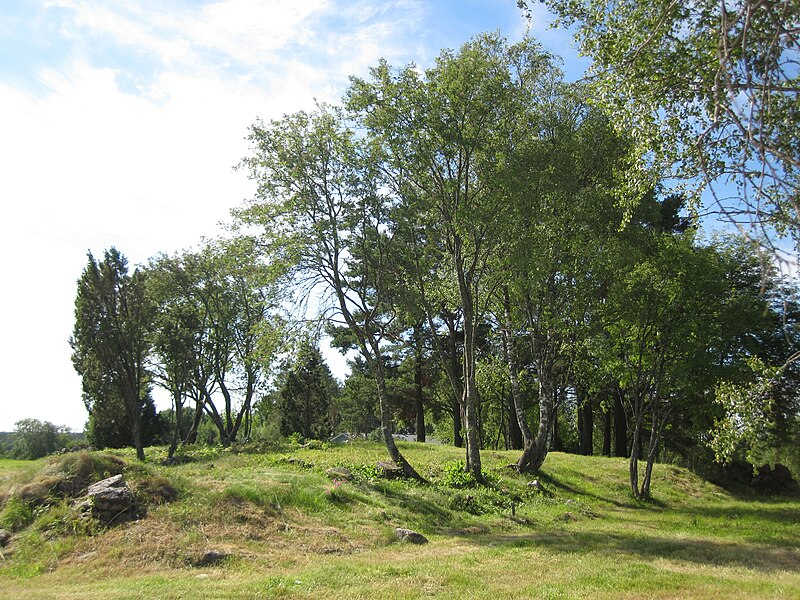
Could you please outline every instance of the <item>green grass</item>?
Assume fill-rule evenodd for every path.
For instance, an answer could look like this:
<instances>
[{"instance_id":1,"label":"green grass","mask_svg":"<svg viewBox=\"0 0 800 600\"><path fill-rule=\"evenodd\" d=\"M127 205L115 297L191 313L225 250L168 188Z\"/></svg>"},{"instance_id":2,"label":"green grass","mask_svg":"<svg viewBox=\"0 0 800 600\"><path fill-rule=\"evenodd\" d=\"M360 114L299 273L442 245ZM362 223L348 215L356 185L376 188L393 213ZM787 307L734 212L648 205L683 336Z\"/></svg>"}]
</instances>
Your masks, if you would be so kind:
<instances>
[{"instance_id":1,"label":"green grass","mask_svg":"<svg viewBox=\"0 0 800 600\"><path fill-rule=\"evenodd\" d=\"M161 467L164 449L149 449L147 463L138 465L129 451L117 453L127 462L121 471L147 505L146 518L109 529L76 519L68 498L55 498L29 506L19 501L20 490L70 469L53 459L31 463L0 462L0 486L5 514L23 513L13 541L0 564L0 597L27 598L417 598L422 597L507 598L749 598L800 597L800 498L733 495L676 466L656 465L652 502L639 503L629 495L625 460L553 453L535 477L522 477L507 468L516 453L486 451L483 456L489 487L474 486L452 468L463 457L461 449L404 443L400 449L430 482L426 485L378 479L374 463L387 458L379 444L357 443L342 446L292 447L265 453L240 453L228 450L188 449L180 465ZM424 546L399 545L394 537L394 527L408 527L424 533L432 542ZM208 549L226 553L229 557L215 566L194 567ZM353 469L353 481L333 481L324 471L337 465ZM92 461L94 477L117 463L100 456ZM547 492L537 495L526 484L536 477Z\"/></svg>"}]
</instances>

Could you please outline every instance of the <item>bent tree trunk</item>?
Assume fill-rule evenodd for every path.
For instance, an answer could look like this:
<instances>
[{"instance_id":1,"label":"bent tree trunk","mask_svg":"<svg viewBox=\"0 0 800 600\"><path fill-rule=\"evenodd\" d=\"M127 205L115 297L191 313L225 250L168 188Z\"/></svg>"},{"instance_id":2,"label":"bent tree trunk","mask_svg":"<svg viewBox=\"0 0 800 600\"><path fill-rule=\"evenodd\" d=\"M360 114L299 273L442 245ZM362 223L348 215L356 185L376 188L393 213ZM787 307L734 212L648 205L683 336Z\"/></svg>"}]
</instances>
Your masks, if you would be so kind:
<instances>
[{"instance_id":1,"label":"bent tree trunk","mask_svg":"<svg viewBox=\"0 0 800 600\"><path fill-rule=\"evenodd\" d=\"M183 409L183 398L180 392L175 392L173 398L175 425L171 441L168 452L168 460L172 460L176 451L181 435L181 428Z\"/></svg>"},{"instance_id":2,"label":"bent tree trunk","mask_svg":"<svg viewBox=\"0 0 800 600\"><path fill-rule=\"evenodd\" d=\"M526 445L517 463L517 470L521 473L535 472L540 469L548 453L548 440L552 424L555 403L553 391L548 388L540 381L539 390L539 425L535 439Z\"/></svg>"},{"instance_id":3,"label":"bent tree trunk","mask_svg":"<svg viewBox=\"0 0 800 600\"><path fill-rule=\"evenodd\" d=\"M659 408L658 398L652 400L653 404L652 409L652 429L650 437L644 477L643 477L640 491L643 498L649 498L653 467L657 456L660 444L660 440L668 415L668 411L660 411ZM661 412L665 414L658 414Z\"/></svg>"},{"instance_id":4,"label":"bent tree trunk","mask_svg":"<svg viewBox=\"0 0 800 600\"><path fill-rule=\"evenodd\" d=\"M540 468L546 457L548 450L548 435L550 430L554 404L553 394L546 392L546 388L540 379L539 393L540 405L540 414L539 427L535 439L525 417L521 391L519 382L517 362L512 333L513 327L508 288L503 288L503 300L506 325L504 335L504 353L508 365L511 384L511 393L518 425L523 439L523 452L516 464L517 471L521 473L535 472Z\"/></svg>"},{"instance_id":5,"label":"bent tree trunk","mask_svg":"<svg viewBox=\"0 0 800 600\"><path fill-rule=\"evenodd\" d=\"M368 365L372 367L376 382L376 389L379 401L381 429L385 445L392 461L403 469L406 476L421 482L425 481L416 471L401 453L396 444L392 434L391 424L389 416L388 401L381 357L378 347L374 347L372 352L376 353L374 357L364 352Z\"/></svg>"}]
</instances>

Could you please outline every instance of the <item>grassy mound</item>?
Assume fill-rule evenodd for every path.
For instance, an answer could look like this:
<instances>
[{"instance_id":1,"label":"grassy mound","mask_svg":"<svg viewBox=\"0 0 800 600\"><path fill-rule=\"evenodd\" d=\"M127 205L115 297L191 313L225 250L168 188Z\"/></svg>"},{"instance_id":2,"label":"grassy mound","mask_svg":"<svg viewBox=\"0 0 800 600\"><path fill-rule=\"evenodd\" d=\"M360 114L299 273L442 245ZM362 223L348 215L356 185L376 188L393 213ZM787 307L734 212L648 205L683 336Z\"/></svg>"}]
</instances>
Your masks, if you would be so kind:
<instances>
[{"instance_id":1,"label":"grassy mound","mask_svg":"<svg viewBox=\"0 0 800 600\"><path fill-rule=\"evenodd\" d=\"M385 459L385 450L377 444L356 443L340 446L292 447L279 451L253 453L203 448L191 449L173 466L161 465L163 449L149 450L150 463L137 464L131 453L67 455L24 465L10 461L0 463L2 514L16 533L0 564L0 597L234 597L510 597L763 597L800 595L800 498L737 497L675 466L657 465L653 478L654 501L638 504L627 490L627 463L621 459L552 454L536 477L521 476L508 468L516 453L486 451L483 456L489 486L478 486L461 472L462 449L405 443L401 449L430 484L383 479L374 464ZM145 518L111 528L75 521L72 507L89 482L120 471L147 509ZM394 528L412 528L432 540L425 547L397 543ZM537 478L542 490L528 484ZM30 512L20 518L20 505Z\"/></svg>"}]
</instances>

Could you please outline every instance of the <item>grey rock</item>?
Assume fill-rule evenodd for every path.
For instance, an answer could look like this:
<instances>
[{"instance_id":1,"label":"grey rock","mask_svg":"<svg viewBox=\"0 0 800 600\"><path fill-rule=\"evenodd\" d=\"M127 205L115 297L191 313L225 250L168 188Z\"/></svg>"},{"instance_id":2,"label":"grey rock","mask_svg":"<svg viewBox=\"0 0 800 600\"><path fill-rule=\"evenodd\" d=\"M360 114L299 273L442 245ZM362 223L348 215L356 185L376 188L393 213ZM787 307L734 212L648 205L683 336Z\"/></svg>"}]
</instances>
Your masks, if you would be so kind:
<instances>
[{"instance_id":1,"label":"grey rock","mask_svg":"<svg viewBox=\"0 0 800 600\"><path fill-rule=\"evenodd\" d=\"M194 566L201 567L212 566L219 563L225 559L230 555L226 553L219 551L211 550L204 553L202 557L194 563Z\"/></svg>"},{"instance_id":2,"label":"grey rock","mask_svg":"<svg viewBox=\"0 0 800 600\"><path fill-rule=\"evenodd\" d=\"M4 547L7 546L11 538L11 536L10 532L4 529L0 529L0 547Z\"/></svg>"},{"instance_id":3,"label":"grey rock","mask_svg":"<svg viewBox=\"0 0 800 600\"><path fill-rule=\"evenodd\" d=\"M527 486L534 491L538 492L542 492L543 491L543 487L539 481L537 480L533 480L529 482L528 482Z\"/></svg>"},{"instance_id":4,"label":"grey rock","mask_svg":"<svg viewBox=\"0 0 800 600\"><path fill-rule=\"evenodd\" d=\"M87 493L90 503L92 513L103 523L125 520L137 517L139 512L135 497L121 475L115 475L91 485L88 489Z\"/></svg>"},{"instance_id":5,"label":"grey rock","mask_svg":"<svg viewBox=\"0 0 800 600\"><path fill-rule=\"evenodd\" d=\"M350 481L353 477L351 469L344 467L333 467L326 470L324 473L333 479L341 479L345 480Z\"/></svg>"},{"instance_id":6,"label":"grey rock","mask_svg":"<svg viewBox=\"0 0 800 600\"><path fill-rule=\"evenodd\" d=\"M408 529L400 528L396 528L395 532L398 538L401 542L405 542L415 544L425 544L430 541L423 535L417 532Z\"/></svg>"},{"instance_id":7,"label":"grey rock","mask_svg":"<svg viewBox=\"0 0 800 600\"><path fill-rule=\"evenodd\" d=\"M377 462L376 467L380 473L381 477L388 479L396 479L403 478L405 475L403 469L392 462Z\"/></svg>"}]
</instances>

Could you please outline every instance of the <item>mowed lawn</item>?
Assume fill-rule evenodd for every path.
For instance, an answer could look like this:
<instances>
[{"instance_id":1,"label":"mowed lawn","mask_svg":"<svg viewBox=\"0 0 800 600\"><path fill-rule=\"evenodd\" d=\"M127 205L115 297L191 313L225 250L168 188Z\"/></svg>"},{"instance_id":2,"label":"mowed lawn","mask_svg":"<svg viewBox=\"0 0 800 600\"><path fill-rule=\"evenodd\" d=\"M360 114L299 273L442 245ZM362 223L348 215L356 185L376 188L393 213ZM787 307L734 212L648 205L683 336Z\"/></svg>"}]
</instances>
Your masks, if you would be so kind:
<instances>
[{"instance_id":1,"label":"mowed lawn","mask_svg":"<svg viewBox=\"0 0 800 600\"><path fill-rule=\"evenodd\" d=\"M800 598L800 497L758 497L741 490L733 494L673 465L656 465L652 502L638 503L628 494L626 460L552 453L537 476L518 476L508 468L517 453L486 451L482 455L491 486L471 488L457 477L461 449L403 443L400 448L431 483L424 485L380 479L373 465L385 456L378 444L358 443L343 446L289 447L262 453L199 449L186 453L189 461L177 466L161 466L164 449L152 447L143 466L128 453L117 454L127 462L122 472L148 509L144 518L106 528L77 517L70 498L41 502L20 518L20 490L48 474L65 471L58 457L32 463L0 462L3 523L16 519L14 538L0 561L0 598L628 598ZM412 528L430 538L425 546L397 542L394 528ZM327 468L345 466L354 472L350 482L325 473ZM152 490L170 484L178 497L168 502ZM203 559L210 550L225 558L209 566ZM545 492L541 494L526 484L538 478ZM102 454L89 455L100 465Z\"/></svg>"}]
</instances>

